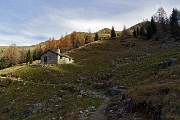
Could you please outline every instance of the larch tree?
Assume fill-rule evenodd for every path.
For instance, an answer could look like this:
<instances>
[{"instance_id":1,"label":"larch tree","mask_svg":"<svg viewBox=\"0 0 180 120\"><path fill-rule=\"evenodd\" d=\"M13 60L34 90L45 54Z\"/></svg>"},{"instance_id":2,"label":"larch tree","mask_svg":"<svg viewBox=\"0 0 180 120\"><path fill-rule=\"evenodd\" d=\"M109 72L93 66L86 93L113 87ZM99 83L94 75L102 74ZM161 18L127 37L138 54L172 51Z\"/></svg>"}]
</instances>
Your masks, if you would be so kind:
<instances>
[{"instance_id":1,"label":"larch tree","mask_svg":"<svg viewBox=\"0 0 180 120\"><path fill-rule=\"evenodd\" d=\"M4 57L6 61L8 66L12 66L18 64L20 60L20 54L18 49L15 44L11 44L13 45L10 45L8 49L6 51L4 55Z\"/></svg>"},{"instance_id":2,"label":"larch tree","mask_svg":"<svg viewBox=\"0 0 180 120\"><path fill-rule=\"evenodd\" d=\"M123 31L121 33L121 37L124 39L128 38L128 37L130 34L125 25L124 24Z\"/></svg>"},{"instance_id":3,"label":"larch tree","mask_svg":"<svg viewBox=\"0 0 180 120\"><path fill-rule=\"evenodd\" d=\"M168 30L168 19L167 15L165 11L161 6L153 17L154 19L154 20L157 24L157 31L159 38L163 38L164 37L164 33L165 35Z\"/></svg>"}]
</instances>

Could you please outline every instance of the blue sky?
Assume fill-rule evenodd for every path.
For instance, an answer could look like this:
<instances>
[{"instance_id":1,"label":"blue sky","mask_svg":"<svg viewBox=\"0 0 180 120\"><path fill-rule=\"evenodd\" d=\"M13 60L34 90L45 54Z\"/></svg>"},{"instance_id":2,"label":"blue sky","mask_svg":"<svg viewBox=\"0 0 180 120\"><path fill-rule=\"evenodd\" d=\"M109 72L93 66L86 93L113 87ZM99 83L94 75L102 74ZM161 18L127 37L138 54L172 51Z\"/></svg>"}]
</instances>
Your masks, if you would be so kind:
<instances>
[{"instance_id":1,"label":"blue sky","mask_svg":"<svg viewBox=\"0 0 180 120\"><path fill-rule=\"evenodd\" d=\"M158 8L162 6L169 16L173 8L180 8L180 0L0 0L0 46L7 46L13 43L19 46L24 45L31 45L48 40L51 36L58 40L61 36L74 31L84 31L86 32L90 29L92 33L104 28L110 28L114 26L116 30L121 30L124 24L128 27L140 22L144 19L149 19L156 12Z\"/></svg>"}]
</instances>

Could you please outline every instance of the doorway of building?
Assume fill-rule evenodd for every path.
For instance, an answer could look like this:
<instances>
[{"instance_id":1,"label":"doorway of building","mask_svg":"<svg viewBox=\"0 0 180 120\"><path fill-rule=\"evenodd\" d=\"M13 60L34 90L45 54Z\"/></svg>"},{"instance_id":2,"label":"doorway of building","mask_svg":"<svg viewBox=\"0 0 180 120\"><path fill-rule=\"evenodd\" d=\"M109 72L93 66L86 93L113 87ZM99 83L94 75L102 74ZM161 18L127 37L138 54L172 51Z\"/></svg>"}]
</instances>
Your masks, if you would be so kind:
<instances>
[{"instance_id":1,"label":"doorway of building","mask_svg":"<svg viewBox=\"0 0 180 120\"><path fill-rule=\"evenodd\" d=\"M44 64L47 64L47 56L44 56Z\"/></svg>"}]
</instances>

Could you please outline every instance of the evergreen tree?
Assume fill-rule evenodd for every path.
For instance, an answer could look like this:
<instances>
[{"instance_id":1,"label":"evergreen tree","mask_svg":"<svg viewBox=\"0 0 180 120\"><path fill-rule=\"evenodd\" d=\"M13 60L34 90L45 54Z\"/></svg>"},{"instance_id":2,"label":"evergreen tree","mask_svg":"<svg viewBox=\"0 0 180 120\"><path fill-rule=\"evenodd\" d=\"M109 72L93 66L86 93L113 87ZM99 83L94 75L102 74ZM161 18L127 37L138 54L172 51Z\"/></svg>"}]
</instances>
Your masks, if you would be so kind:
<instances>
[{"instance_id":1,"label":"evergreen tree","mask_svg":"<svg viewBox=\"0 0 180 120\"><path fill-rule=\"evenodd\" d=\"M99 40L99 36L97 32L96 32L94 40L95 41Z\"/></svg>"},{"instance_id":2,"label":"evergreen tree","mask_svg":"<svg viewBox=\"0 0 180 120\"><path fill-rule=\"evenodd\" d=\"M137 37L138 37L140 33L139 28L138 26L136 31Z\"/></svg>"},{"instance_id":3,"label":"evergreen tree","mask_svg":"<svg viewBox=\"0 0 180 120\"><path fill-rule=\"evenodd\" d=\"M94 39L91 34L92 33L87 33L85 36L85 44L87 44L94 41Z\"/></svg>"},{"instance_id":4,"label":"evergreen tree","mask_svg":"<svg viewBox=\"0 0 180 120\"><path fill-rule=\"evenodd\" d=\"M112 27L111 34L111 38L112 38L116 37L116 35L113 25Z\"/></svg>"},{"instance_id":5,"label":"evergreen tree","mask_svg":"<svg viewBox=\"0 0 180 120\"><path fill-rule=\"evenodd\" d=\"M133 35L136 39L137 37L137 33L135 29L135 27L133 31Z\"/></svg>"},{"instance_id":6,"label":"evergreen tree","mask_svg":"<svg viewBox=\"0 0 180 120\"><path fill-rule=\"evenodd\" d=\"M157 27L153 17L151 17L151 25L152 33L155 35L157 32Z\"/></svg>"},{"instance_id":7,"label":"evergreen tree","mask_svg":"<svg viewBox=\"0 0 180 120\"><path fill-rule=\"evenodd\" d=\"M145 36L145 31L143 26L141 26L139 34L141 36Z\"/></svg>"},{"instance_id":8,"label":"evergreen tree","mask_svg":"<svg viewBox=\"0 0 180 120\"><path fill-rule=\"evenodd\" d=\"M150 23L147 28L147 36L146 36L148 40L152 38L153 34L152 27Z\"/></svg>"},{"instance_id":9,"label":"evergreen tree","mask_svg":"<svg viewBox=\"0 0 180 120\"><path fill-rule=\"evenodd\" d=\"M170 18L170 27L171 33L173 37L180 36L180 28L178 22L178 10L177 9L173 9L172 14Z\"/></svg>"},{"instance_id":10,"label":"evergreen tree","mask_svg":"<svg viewBox=\"0 0 180 120\"><path fill-rule=\"evenodd\" d=\"M3 56L0 60L0 70L6 68L7 66L6 67L6 62Z\"/></svg>"},{"instance_id":11,"label":"evergreen tree","mask_svg":"<svg viewBox=\"0 0 180 120\"><path fill-rule=\"evenodd\" d=\"M28 63L32 64L33 60L33 58L31 54L30 50L28 50L26 58L26 63Z\"/></svg>"},{"instance_id":12,"label":"evergreen tree","mask_svg":"<svg viewBox=\"0 0 180 120\"><path fill-rule=\"evenodd\" d=\"M42 49L41 45L37 46L36 46L35 50L33 52L33 60L40 60L41 56L45 51L46 50Z\"/></svg>"}]
</instances>

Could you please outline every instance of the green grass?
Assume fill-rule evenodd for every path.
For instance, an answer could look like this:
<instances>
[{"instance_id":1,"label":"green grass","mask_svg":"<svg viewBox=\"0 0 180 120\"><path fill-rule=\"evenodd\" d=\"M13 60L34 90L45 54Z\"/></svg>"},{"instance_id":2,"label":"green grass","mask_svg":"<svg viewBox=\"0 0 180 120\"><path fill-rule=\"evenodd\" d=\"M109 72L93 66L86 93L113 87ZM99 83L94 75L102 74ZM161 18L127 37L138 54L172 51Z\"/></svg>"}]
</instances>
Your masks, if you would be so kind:
<instances>
[{"instance_id":1,"label":"green grass","mask_svg":"<svg viewBox=\"0 0 180 120\"><path fill-rule=\"evenodd\" d=\"M162 101L165 103L170 100L172 104L166 106L163 110L166 118L178 118L179 116L177 107L179 107L179 99L176 100L173 95L178 97L179 93L180 63L178 62L169 68L157 70L157 65L162 62L166 62L170 58L180 58L180 48L173 48L162 50L152 43L136 39L129 39L124 41L123 43L135 43L135 46L127 47L118 39L116 40L104 40L91 43L68 53L68 55L73 57L75 59L75 63L71 64L55 66L56 65L43 67L34 65L18 66L6 69L0 71L0 75L5 74L10 74L12 73L20 77L24 81L20 82L14 81L11 85L5 88L0 87L0 109L1 111L4 107L13 106L14 111L17 111L16 119L22 118L22 114L20 114L24 109L30 107L25 104L33 104L39 102L47 102L47 100L58 96L57 91L61 90L65 86L72 86L78 89L89 90L95 90L91 85L95 82L104 82L100 77L106 74L111 74L111 87L118 85L124 85L130 87L129 94L133 96L136 101L143 100L150 100L154 102L154 104L158 104ZM102 101L102 99L87 97L77 98L77 93L69 92L61 99L65 100L61 103L56 103L61 107L57 110L50 110L47 108L54 108L56 104L48 105L41 111L33 115L28 119L37 120L42 119L47 120L53 117L58 118L61 116L65 119L69 120L74 119L78 119L79 111L85 109L90 106L98 106ZM166 95L160 95L160 90L170 88L170 94ZM83 76L87 78L83 82L79 83L76 81L79 76ZM10 119L8 114L3 114L0 118ZM12 104L12 97L16 101ZM97 90L103 92L108 92L105 90ZM111 64L115 61L115 65ZM150 52L150 55L145 55ZM173 112L174 108L176 112Z\"/></svg>"},{"instance_id":2,"label":"green grass","mask_svg":"<svg viewBox=\"0 0 180 120\"><path fill-rule=\"evenodd\" d=\"M83 110L88 107L91 106L98 106L101 102L102 100L98 98L93 98L87 97L77 98L77 93L69 91L66 92L64 96L61 97L62 101L61 102L53 103L48 103L49 98L50 99L57 98L59 97L59 91L63 89L64 88L60 85L46 85L36 84L29 82L21 82L13 81L10 86L9 86L5 88L0 88L1 93L0 94L0 100L1 100L0 104L0 108L3 109L8 107L12 107L12 111L14 111L17 116L14 118L19 119L23 119L22 113L27 109L33 104L38 103L44 103L46 104L45 108L36 114L32 115L29 119L46 119L56 117L54 118L62 117L68 119L67 113L68 115L72 112L78 113L80 111L78 110ZM1 114L0 119L2 120L13 119L11 118L10 117L11 113L7 113L9 114ZM61 108L56 109L57 104ZM76 115L78 114L73 114Z\"/></svg>"}]
</instances>

